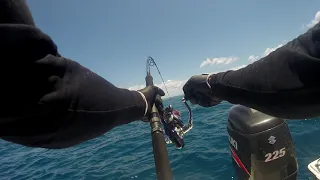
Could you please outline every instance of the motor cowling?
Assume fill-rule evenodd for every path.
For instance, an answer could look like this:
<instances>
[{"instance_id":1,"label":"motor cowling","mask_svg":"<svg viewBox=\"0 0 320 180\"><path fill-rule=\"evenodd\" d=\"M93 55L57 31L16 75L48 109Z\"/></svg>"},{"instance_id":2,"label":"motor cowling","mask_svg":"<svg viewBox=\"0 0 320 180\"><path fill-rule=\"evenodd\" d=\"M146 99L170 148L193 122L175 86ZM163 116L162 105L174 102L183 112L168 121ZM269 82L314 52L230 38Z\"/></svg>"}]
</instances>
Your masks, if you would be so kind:
<instances>
[{"instance_id":1,"label":"motor cowling","mask_svg":"<svg viewBox=\"0 0 320 180\"><path fill-rule=\"evenodd\" d=\"M229 112L227 130L228 129L230 150L233 164L235 169L238 180L296 180L297 178L298 166L292 138L286 121L280 118L273 117L247 107L239 105L236 105L231 108Z\"/></svg>"}]
</instances>

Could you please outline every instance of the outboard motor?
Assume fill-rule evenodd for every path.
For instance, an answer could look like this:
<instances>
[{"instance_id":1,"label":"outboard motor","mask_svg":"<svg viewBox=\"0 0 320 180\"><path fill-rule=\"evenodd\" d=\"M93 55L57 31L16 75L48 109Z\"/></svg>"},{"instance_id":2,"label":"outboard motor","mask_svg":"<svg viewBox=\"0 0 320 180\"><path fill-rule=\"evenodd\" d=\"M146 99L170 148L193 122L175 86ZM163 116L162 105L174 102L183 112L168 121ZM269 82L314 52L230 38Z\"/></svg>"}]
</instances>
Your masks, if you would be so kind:
<instances>
[{"instance_id":1,"label":"outboard motor","mask_svg":"<svg viewBox=\"0 0 320 180\"><path fill-rule=\"evenodd\" d=\"M236 105L231 108L229 112L228 125L229 142L233 165L234 165L238 180L297 180L298 165L291 135L286 121L280 118L276 118L244 106Z\"/></svg>"}]
</instances>

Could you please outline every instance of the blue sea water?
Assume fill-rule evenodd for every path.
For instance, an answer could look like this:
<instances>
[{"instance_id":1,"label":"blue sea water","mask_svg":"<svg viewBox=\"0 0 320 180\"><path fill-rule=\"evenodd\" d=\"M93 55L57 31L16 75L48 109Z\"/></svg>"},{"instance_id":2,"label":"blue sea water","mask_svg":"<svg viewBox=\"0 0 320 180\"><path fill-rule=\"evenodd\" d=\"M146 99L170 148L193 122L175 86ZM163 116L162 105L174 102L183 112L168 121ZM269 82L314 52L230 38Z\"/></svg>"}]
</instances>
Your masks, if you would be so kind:
<instances>
[{"instance_id":1,"label":"blue sea water","mask_svg":"<svg viewBox=\"0 0 320 180\"><path fill-rule=\"evenodd\" d=\"M14 180L27 179L56 180L75 179L87 180L91 179L116 180L155 180L156 178L149 124L141 122L135 122L130 124L117 127L100 137L71 148L60 150L49 150L38 148L30 148L10 143L4 141L0 141L0 179L5 180L10 179ZM168 152L171 163L173 174L175 180L227 180L236 179L231 162L228 146L227 132L226 130L228 109L233 105L227 103L223 103L213 108L204 108L197 106L191 106L194 114L194 127L185 138L186 145L184 149L180 150L175 149L172 145L168 145ZM318 139L320 131L320 119L309 119L307 120L297 120L288 122L295 145L299 166L299 180L305 180L309 179L310 175L307 168L308 163L320 156L320 144ZM165 100L165 104L171 104L182 112L184 119L187 120L188 114L184 106L181 101L181 97L176 97L170 100Z\"/></svg>"}]
</instances>

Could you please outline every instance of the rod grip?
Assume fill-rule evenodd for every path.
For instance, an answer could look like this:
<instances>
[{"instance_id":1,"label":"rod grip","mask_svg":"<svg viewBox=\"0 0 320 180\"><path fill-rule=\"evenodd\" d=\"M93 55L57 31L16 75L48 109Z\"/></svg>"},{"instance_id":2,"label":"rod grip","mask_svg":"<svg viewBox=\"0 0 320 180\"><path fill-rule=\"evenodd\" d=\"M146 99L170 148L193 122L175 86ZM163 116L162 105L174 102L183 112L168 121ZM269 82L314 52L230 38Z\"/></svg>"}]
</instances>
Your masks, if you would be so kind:
<instances>
[{"instance_id":1,"label":"rod grip","mask_svg":"<svg viewBox=\"0 0 320 180\"><path fill-rule=\"evenodd\" d=\"M152 141L154 156L155 164L156 168L157 178L159 180L172 180L172 172L168 155L166 148L166 144L162 133L158 131L159 132L154 132L152 135Z\"/></svg>"},{"instance_id":2,"label":"rod grip","mask_svg":"<svg viewBox=\"0 0 320 180\"><path fill-rule=\"evenodd\" d=\"M172 172L170 162L168 155L168 152L167 152L165 139L162 131L161 124L161 118L160 118L158 110L154 104L149 115L150 121L151 130L152 138L152 142L155 165L157 176L157 180L172 180Z\"/></svg>"},{"instance_id":3,"label":"rod grip","mask_svg":"<svg viewBox=\"0 0 320 180\"><path fill-rule=\"evenodd\" d=\"M165 141L163 133L161 129L161 119L159 115L159 111L155 105L153 105L151 111L149 115L151 129L152 137L153 154L154 154L155 165L157 177L157 180L172 180L172 172ZM153 77L148 73L145 79L146 83L146 86L153 86ZM160 115L162 111L160 109Z\"/></svg>"}]
</instances>

